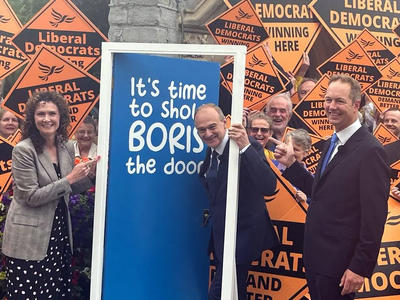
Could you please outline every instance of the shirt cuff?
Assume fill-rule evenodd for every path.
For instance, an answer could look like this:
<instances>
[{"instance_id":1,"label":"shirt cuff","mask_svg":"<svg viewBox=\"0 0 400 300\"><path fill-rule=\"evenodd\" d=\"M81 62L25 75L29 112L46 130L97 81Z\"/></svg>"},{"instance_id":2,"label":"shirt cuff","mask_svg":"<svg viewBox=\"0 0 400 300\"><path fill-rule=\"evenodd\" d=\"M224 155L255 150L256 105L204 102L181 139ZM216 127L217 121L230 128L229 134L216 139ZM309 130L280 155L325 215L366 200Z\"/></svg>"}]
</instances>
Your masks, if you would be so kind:
<instances>
[{"instance_id":1,"label":"shirt cuff","mask_svg":"<svg viewBox=\"0 0 400 300\"><path fill-rule=\"evenodd\" d=\"M239 153L242 154L248 149L251 144L250 142L249 144L240 150Z\"/></svg>"}]
</instances>

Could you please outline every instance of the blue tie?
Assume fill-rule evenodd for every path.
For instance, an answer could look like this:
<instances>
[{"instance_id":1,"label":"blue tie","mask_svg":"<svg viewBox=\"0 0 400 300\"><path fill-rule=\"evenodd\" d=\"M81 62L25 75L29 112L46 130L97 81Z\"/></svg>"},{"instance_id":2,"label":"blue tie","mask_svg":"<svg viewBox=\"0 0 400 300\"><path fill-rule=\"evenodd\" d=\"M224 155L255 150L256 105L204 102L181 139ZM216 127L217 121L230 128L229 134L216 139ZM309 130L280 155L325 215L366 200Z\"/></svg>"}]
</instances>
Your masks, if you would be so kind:
<instances>
[{"instance_id":1,"label":"blue tie","mask_svg":"<svg viewBox=\"0 0 400 300\"><path fill-rule=\"evenodd\" d=\"M214 199L216 195L218 190L217 183L218 163L218 157L219 155L214 149L212 155L212 160L211 165L207 173L206 177L206 181L208 184L209 191Z\"/></svg>"},{"instance_id":2,"label":"blue tie","mask_svg":"<svg viewBox=\"0 0 400 300\"><path fill-rule=\"evenodd\" d=\"M328 150L324 158L323 163L322 165L320 174L322 175L329 161L330 156L332 155L333 149L334 149L336 144L338 140L337 134L335 133L334 133L331 138L330 145Z\"/></svg>"}]
</instances>

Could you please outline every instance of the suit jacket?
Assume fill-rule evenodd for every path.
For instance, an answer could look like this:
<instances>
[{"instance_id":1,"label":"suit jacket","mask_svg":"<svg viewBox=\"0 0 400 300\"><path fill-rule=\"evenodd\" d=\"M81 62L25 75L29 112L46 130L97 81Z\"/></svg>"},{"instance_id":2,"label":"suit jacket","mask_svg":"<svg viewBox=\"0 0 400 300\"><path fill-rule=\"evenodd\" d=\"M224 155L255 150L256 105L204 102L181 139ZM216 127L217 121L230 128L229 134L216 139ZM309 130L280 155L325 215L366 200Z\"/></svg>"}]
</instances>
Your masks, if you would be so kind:
<instances>
[{"instance_id":1,"label":"suit jacket","mask_svg":"<svg viewBox=\"0 0 400 300\"><path fill-rule=\"evenodd\" d=\"M400 140L393 142L384 146L384 148L386 151L389 157L389 165L393 164L393 163L398 161L400 158Z\"/></svg>"},{"instance_id":2,"label":"suit jacket","mask_svg":"<svg viewBox=\"0 0 400 300\"><path fill-rule=\"evenodd\" d=\"M241 264L250 262L259 258L262 251L276 245L280 242L277 237L265 205L264 195L269 195L274 193L276 186L276 178L269 166L261 146L255 139L251 138L251 145L240 157L239 197L238 204L236 258L236 263ZM223 154L219 157L220 161L217 178L219 189L214 199L209 192L205 178L205 174L209 168L210 162L211 149L208 148L205 160L200 170L200 178L207 191L210 202L210 213L213 223L211 236L209 246L209 253L213 252L217 259L221 262L223 261L223 249L226 207L229 146L229 141L224 150Z\"/></svg>"},{"instance_id":3,"label":"suit jacket","mask_svg":"<svg viewBox=\"0 0 400 300\"><path fill-rule=\"evenodd\" d=\"M86 190L93 185L88 177L71 185L67 181L66 177L74 167L74 152L72 142L63 143L56 141L61 178L59 179L46 149L41 153L37 153L29 137L17 144L12 153L12 168L14 196L7 216L4 233L2 251L7 256L20 259L35 260L43 260L47 252L55 212L59 199L63 198L68 207L70 193L78 193ZM68 209L68 224L70 243L72 252L72 231Z\"/></svg>"},{"instance_id":4,"label":"suit jacket","mask_svg":"<svg viewBox=\"0 0 400 300\"><path fill-rule=\"evenodd\" d=\"M387 214L387 203L390 181L387 155L380 143L362 126L350 138L345 145L339 147L338 151L321 175L321 165L330 143L326 143L319 162L314 179L297 161L283 172L284 177L311 197L311 203L308 210L305 228L304 253L304 260L306 268L327 276L341 277L347 268L363 277L370 277L375 267Z\"/></svg>"}]
</instances>

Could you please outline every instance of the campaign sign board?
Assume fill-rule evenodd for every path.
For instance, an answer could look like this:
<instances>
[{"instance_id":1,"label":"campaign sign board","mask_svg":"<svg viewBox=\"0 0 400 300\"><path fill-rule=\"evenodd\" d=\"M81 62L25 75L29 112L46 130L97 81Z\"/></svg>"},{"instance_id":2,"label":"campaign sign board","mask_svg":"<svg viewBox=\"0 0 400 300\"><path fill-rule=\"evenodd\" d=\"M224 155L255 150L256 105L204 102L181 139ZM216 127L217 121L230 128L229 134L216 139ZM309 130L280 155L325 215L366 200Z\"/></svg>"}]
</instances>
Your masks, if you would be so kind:
<instances>
[{"instance_id":1,"label":"campaign sign board","mask_svg":"<svg viewBox=\"0 0 400 300\"><path fill-rule=\"evenodd\" d=\"M248 52L246 56L246 63L244 89L244 107L259 109L266 104L268 98L274 94L281 92L284 88L283 83L264 46L263 45L259 45ZM232 90L233 82L233 67L234 61L230 61L221 66L221 74L230 89ZM254 106L258 104L257 108Z\"/></svg>"},{"instance_id":2,"label":"campaign sign board","mask_svg":"<svg viewBox=\"0 0 400 300\"><path fill-rule=\"evenodd\" d=\"M82 121L89 113L98 100L99 96L100 83L98 79L74 64L70 61L42 45L36 54L29 63L12 88L4 100L3 106L12 111L20 118L23 118L27 100L36 92L45 91L53 91L61 93L69 104L71 127L69 134L71 137Z\"/></svg>"},{"instance_id":3,"label":"campaign sign board","mask_svg":"<svg viewBox=\"0 0 400 300\"><path fill-rule=\"evenodd\" d=\"M286 179L282 177L281 172L270 159L267 159L277 179L277 185L275 193L271 196L265 197L265 202L276 231L281 241L280 245L271 249L263 251L259 260L253 262L247 280L247 296L249 300L264 299L288 299L299 300L309 292L306 283L302 253L304 236L304 228L307 209L308 205L303 202L299 203L295 201L296 190Z\"/></svg>"},{"instance_id":4,"label":"campaign sign board","mask_svg":"<svg viewBox=\"0 0 400 300\"><path fill-rule=\"evenodd\" d=\"M309 5L311 9L316 16L338 44L343 47L355 40L360 32L366 28L384 44L393 53L399 53L400 39L391 30L399 24L399 20L400 6L398 1L394 0L375 1L371 0L366 1L362 0L313 0Z\"/></svg>"},{"instance_id":5,"label":"campaign sign board","mask_svg":"<svg viewBox=\"0 0 400 300\"><path fill-rule=\"evenodd\" d=\"M20 51L14 47L11 42L11 38L14 34L20 30L22 26L18 18L15 14L11 7L6 0L0 0L0 79L4 78L13 72L27 62L25 55Z\"/></svg>"},{"instance_id":6,"label":"campaign sign board","mask_svg":"<svg viewBox=\"0 0 400 300\"><path fill-rule=\"evenodd\" d=\"M364 91L383 76L382 75L372 59L361 44L356 40L340 50L317 68L318 72L322 75L327 74L329 77L335 74L342 74L350 76L360 83L362 93Z\"/></svg>"},{"instance_id":7,"label":"campaign sign board","mask_svg":"<svg viewBox=\"0 0 400 300\"><path fill-rule=\"evenodd\" d=\"M399 297L399 290L400 288L398 278L400 273L399 269L400 261L400 243L398 233L400 229L400 206L399 199L396 199L391 192L388 201L388 213L380 248L377 260L377 264L371 277L371 278L364 278L364 284L356 294L356 299L391 300L397 300ZM399 186L399 180L395 181L391 187Z\"/></svg>"},{"instance_id":8,"label":"campaign sign board","mask_svg":"<svg viewBox=\"0 0 400 300\"><path fill-rule=\"evenodd\" d=\"M325 99L325 95L328 85L329 81L329 77L325 74L317 83L315 87L307 93L305 97L299 102L293 110L294 114L296 115L314 131L314 132L321 137L329 136L333 133L334 129L333 125L329 121L324 106Z\"/></svg>"},{"instance_id":9,"label":"campaign sign board","mask_svg":"<svg viewBox=\"0 0 400 300\"><path fill-rule=\"evenodd\" d=\"M269 36L267 32L249 0L244 0L239 3L206 25L207 28L210 32L214 39L218 44L235 45L245 45L249 50L260 43L266 40Z\"/></svg>"},{"instance_id":10,"label":"campaign sign board","mask_svg":"<svg viewBox=\"0 0 400 300\"><path fill-rule=\"evenodd\" d=\"M250 0L257 14L262 21L270 37L268 41L273 56L286 71L291 71L296 72L300 66L304 52L309 52L320 32L322 26L318 20L307 6L311 0ZM235 5L241 0L224 0L229 7Z\"/></svg>"},{"instance_id":11,"label":"campaign sign board","mask_svg":"<svg viewBox=\"0 0 400 300\"><path fill-rule=\"evenodd\" d=\"M109 41L82 12L69 0L51 0L12 38L12 43L26 55L31 59L40 48L41 44L46 44L55 52L66 57L76 65L88 71L101 57L101 43Z\"/></svg>"},{"instance_id":12,"label":"campaign sign board","mask_svg":"<svg viewBox=\"0 0 400 300\"><path fill-rule=\"evenodd\" d=\"M373 134L379 141L383 146L389 144L398 140L398 137L391 132L388 128L381 123L376 127L376 128L373 133Z\"/></svg>"},{"instance_id":13,"label":"campaign sign board","mask_svg":"<svg viewBox=\"0 0 400 300\"><path fill-rule=\"evenodd\" d=\"M399 59L394 59L381 70L382 78L370 87L367 91L368 95L378 111L382 112L389 108L395 107L400 108L400 63Z\"/></svg>"},{"instance_id":14,"label":"campaign sign board","mask_svg":"<svg viewBox=\"0 0 400 300\"><path fill-rule=\"evenodd\" d=\"M365 50L370 56L376 65L381 68L388 64L393 58L397 57L367 29L365 29L358 35L357 39L362 46L363 46Z\"/></svg>"},{"instance_id":15,"label":"campaign sign board","mask_svg":"<svg viewBox=\"0 0 400 300\"><path fill-rule=\"evenodd\" d=\"M11 168L11 163L12 151L14 147L14 145L9 142L5 139L1 137L0 138L0 200L2 194L7 191L12 179Z\"/></svg>"},{"instance_id":16,"label":"campaign sign board","mask_svg":"<svg viewBox=\"0 0 400 300\"><path fill-rule=\"evenodd\" d=\"M207 248L210 226L203 227L203 210L209 206L207 195L200 183L198 172L205 155L205 146L200 138L194 125L194 111L204 103L217 103L219 90L219 63L179 59L132 53L115 53L113 60L113 82L111 98L107 201L105 237L102 299L129 299L133 296L138 299L207 299L207 285L209 262Z\"/></svg>"}]
</instances>

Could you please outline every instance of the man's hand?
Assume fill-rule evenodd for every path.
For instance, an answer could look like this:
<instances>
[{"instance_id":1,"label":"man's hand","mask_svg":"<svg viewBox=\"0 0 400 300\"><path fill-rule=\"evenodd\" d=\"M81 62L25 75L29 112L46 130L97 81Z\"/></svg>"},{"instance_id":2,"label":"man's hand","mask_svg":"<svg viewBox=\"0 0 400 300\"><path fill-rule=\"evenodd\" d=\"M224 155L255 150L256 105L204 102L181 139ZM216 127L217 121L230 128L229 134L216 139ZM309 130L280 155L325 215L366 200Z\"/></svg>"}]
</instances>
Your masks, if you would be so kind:
<instances>
[{"instance_id":1,"label":"man's hand","mask_svg":"<svg viewBox=\"0 0 400 300\"><path fill-rule=\"evenodd\" d=\"M248 137L248 136L245 129L242 125L243 124L232 124L230 128L228 130L228 137L234 140L237 144L239 148L239 150L241 150L249 144L250 144Z\"/></svg>"},{"instance_id":2,"label":"man's hand","mask_svg":"<svg viewBox=\"0 0 400 300\"><path fill-rule=\"evenodd\" d=\"M353 293L357 291L363 286L364 282L364 277L361 276L355 273L348 269L344 272L344 273L341 279L340 285L338 286L343 287L341 294L342 295Z\"/></svg>"},{"instance_id":3,"label":"man's hand","mask_svg":"<svg viewBox=\"0 0 400 300\"><path fill-rule=\"evenodd\" d=\"M305 202L307 201L307 197L306 194L301 191L297 191L295 196L295 200L298 202Z\"/></svg>"},{"instance_id":4,"label":"man's hand","mask_svg":"<svg viewBox=\"0 0 400 300\"><path fill-rule=\"evenodd\" d=\"M294 156L294 152L292 143L291 138L288 139L286 144L271 137L269 137L269 140L276 144L274 155L278 162L282 164L287 167L290 167L296 160Z\"/></svg>"}]
</instances>

